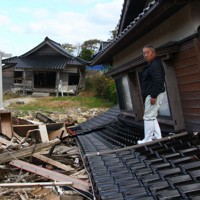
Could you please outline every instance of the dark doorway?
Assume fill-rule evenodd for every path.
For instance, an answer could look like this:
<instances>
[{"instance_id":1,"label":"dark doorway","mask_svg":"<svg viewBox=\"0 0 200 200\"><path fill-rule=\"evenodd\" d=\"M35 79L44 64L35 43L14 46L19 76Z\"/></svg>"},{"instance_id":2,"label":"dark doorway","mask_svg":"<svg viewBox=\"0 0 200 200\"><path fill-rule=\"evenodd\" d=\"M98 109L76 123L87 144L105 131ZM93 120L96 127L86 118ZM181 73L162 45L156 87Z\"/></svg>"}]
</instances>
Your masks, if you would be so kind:
<instances>
[{"instance_id":1,"label":"dark doorway","mask_svg":"<svg viewBox=\"0 0 200 200\"><path fill-rule=\"evenodd\" d=\"M14 83L16 84L17 83L21 84L23 81L23 72L21 71L14 71Z\"/></svg>"},{"instance_id":2,"label":"dark doorway","mask_svg":"<svg viewBox=\"0 0 200 200\"><path fill-rule=\"evenodd\" d=\"M34 77L34 87L37 88L55 88L56 77L56 73L54 72L35 72Z\"/></svg>"},{"instance_id":3,"label":"dark doorway","mask_svg":"<svg viewBox=\"0 0 200 200\"><path fill-rule=\"evenodd\" d=\"M69 74L68 85L78 85L79 83L79 74L71 73Z\"/></svg>"}]
</instances>

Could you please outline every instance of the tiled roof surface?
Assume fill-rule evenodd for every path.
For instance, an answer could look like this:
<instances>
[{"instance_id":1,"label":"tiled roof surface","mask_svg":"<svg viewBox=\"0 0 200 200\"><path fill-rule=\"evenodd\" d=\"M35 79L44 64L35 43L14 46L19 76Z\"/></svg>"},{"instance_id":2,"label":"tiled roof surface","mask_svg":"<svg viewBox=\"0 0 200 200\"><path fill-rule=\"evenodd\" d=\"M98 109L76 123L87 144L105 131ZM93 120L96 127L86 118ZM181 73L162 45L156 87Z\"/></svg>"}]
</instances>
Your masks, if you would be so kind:
<instances>
[{"instance_id":1,"label":"tiled roof surface","mask_svg":"<svg viewBox=\"0 0 200 200\"><path fill-rule=\"evenodd\" d=\"M75 59L69 58L68 58L58 55L33 55L35 56L21 57L16 57L13 59L8 59L3 61L4 64L16 63L16 69L52 69L56 70L59 69L61 70L70 65L84 65Z\"/></svg>"},{"instance_id":2,"label":"tiled roof surface","mask_svg":"<svg viewBox=\"0 0 200 200\"><path fill-rule=\"evenodd\" d=\"M197 133L182 133L175 135L169 135L163 139L141 145L136 145L138 139L143 138L143 129L141 126L131 125L119 119L117 115L117 108L110 110L106 113L80 125L79 130L77 130L79 143L82 148L83 157L85 158L86 165L91 176L95 194L100 199L126 200L141 199L147 200L182 199L200 199L200 135ZM111 120L108 121L109 116L111 116Z\"/></svg>"},{"instance_id":3,"label":"tiled roof surface","mask_svg":"<svg viewBox=\"0 0 200 200\"><path fill-rule=\"evenodd\" d=\"M77 57L75 57L67 52L60 44L46 37L44 41L31 50L24 54L18 57L14 57L2 60L3 64L16 64L15 68L22 69L51 69L55 70L59 69L63 69L68 65L75 65L84 66L88 63L87 62ZM45 47L45 52L44 50Z\"/></svg>"}]
</instances>

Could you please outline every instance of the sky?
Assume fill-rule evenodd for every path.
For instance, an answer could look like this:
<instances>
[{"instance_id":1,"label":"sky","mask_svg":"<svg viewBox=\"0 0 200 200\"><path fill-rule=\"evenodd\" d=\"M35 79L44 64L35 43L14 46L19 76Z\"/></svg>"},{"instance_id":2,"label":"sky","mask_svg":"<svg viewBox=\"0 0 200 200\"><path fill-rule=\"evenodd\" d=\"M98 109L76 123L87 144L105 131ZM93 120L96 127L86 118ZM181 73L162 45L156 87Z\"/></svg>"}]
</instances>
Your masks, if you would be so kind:
<instances>
[{"instance_id":1,"label":"sky","mask_svg":"<svg viewBox=\"0 0 200 200\"><path fill-rule=\"evenodd\" d=\"M110 31L114 30L118 23L119 22L124 0L10 0L4 1L0 0L1 5L0 14L0 51L13 54L11 56L19 56L25 53L44 41L45 37L47 37L61 44L68 43L75 45L81 45L84 41L92 39L98 39L106 42L111 36Z\"/></svg>"}]
</instances>

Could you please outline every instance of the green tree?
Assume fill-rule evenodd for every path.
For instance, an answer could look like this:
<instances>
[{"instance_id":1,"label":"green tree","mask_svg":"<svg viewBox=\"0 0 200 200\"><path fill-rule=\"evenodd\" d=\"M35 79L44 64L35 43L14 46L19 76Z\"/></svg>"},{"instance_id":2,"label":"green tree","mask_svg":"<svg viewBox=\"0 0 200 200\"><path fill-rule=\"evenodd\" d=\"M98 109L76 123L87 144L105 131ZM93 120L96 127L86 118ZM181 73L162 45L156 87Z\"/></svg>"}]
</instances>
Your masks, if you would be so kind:
<instances>
[{"instance_id":1,"label":"green tree","mask_svg":"<svg viewBox=\"0 0 200 200\"><path fill-rule=\"evenodd\" d=\"M92 59L93 51L91 50L86 48L82 48L80 53L79 56L80 58L86 60L87 61L91 61Z\"/></svg>"},{"instance_id":2,"label":"green tree","mask_svg":"<svg viewBox=\"0 0 200 200\"><path fill-rule=\"evenodd\" d=\"M81 58L85 60L90 61L92 60L92 55L96 52L98 51L100 44L100 40L96 39L93 39L85 41L84 42L81 46L81 50L79 56Z\"/></svg>"},{"instance_id":3,"label":"green tree","mask_svg":"<svg viewBox=\"0 0 200 200\"><path fill-rule=\"evenodd\" d=\"M75 45L67 43L63 43L65 44L60 45L67 50L70 54L74 55L74 53L77 48Z\"/></svg>"},{"instance_id":4,"label":"green tree","mask_svg":"<svg viewBox=\"0 0 200 200\"><path fill-rule=\"evenodd\" d=\"M97 51L100 45L100 43L101 41L97 39L89 39L91 40L84 41L83 45L82 43L82 48L86 48L94 52Z\"/></svg>"},{"instance_id":5,"label":"green tree","mask_svg":"<svg viewBox=\"0 0 200 200\"><path fill-rule=\"evenodd\" d=\"M107 41L110 41L116 38L117 34L117 26L115 29L109 32L111 36Z\"/></svg>"}]
</instances>

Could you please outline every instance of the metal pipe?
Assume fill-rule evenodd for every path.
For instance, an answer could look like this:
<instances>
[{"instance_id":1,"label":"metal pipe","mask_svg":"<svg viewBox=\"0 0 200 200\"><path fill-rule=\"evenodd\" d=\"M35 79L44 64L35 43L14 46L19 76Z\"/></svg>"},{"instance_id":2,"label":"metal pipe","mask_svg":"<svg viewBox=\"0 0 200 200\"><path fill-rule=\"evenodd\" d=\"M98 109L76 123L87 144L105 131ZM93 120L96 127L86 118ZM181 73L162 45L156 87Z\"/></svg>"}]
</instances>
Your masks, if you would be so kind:
<instances>
[{"instance_id":1,"label":"metal pipe","mask_svg":"<svg viewBox=\"0 0 200 200\"><path fill-rule=\"evenodd\" d=\"M182 133L176 134L171 136L171 135L165 137L154 141L148 142L147 143L134 145L121 148L112 150L108 150L97 152L88 153L84 155L84 158L87 157L99 156L109 154L111 154L123 151L134 149L136 149L146 145L150 145L159 142L157 141L161 142L169 140L189 134L188 132L184 132Z\"/></svg>"}]
</instances>

